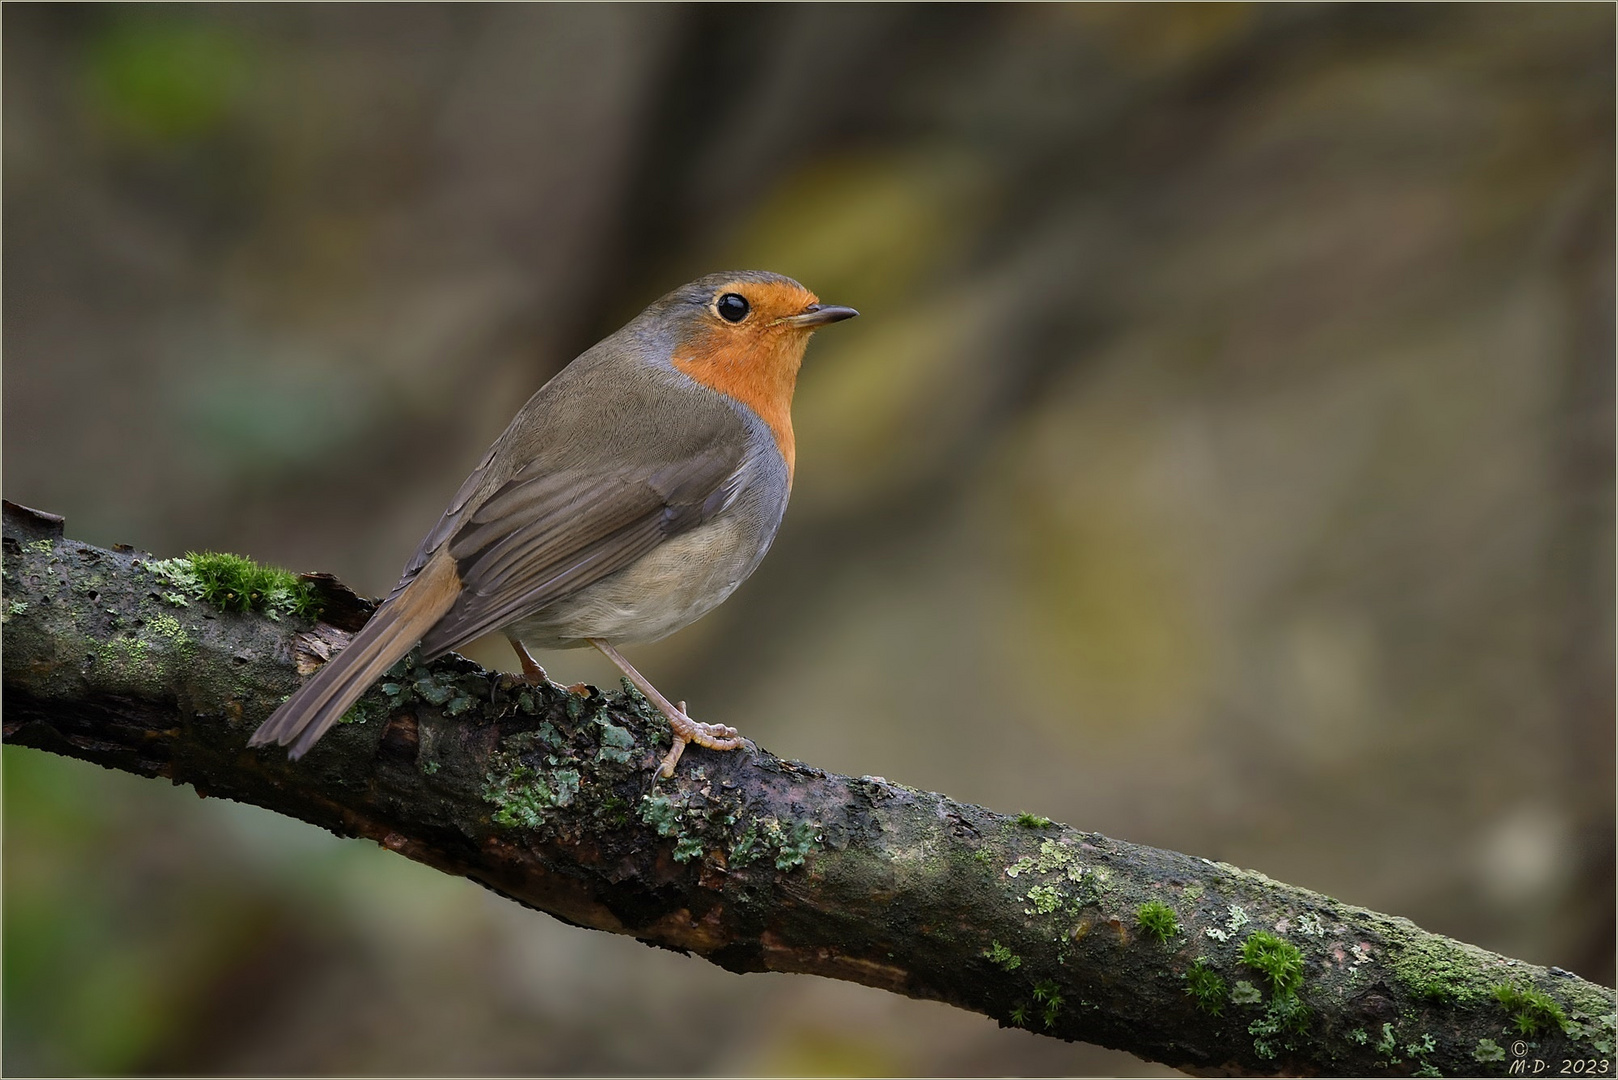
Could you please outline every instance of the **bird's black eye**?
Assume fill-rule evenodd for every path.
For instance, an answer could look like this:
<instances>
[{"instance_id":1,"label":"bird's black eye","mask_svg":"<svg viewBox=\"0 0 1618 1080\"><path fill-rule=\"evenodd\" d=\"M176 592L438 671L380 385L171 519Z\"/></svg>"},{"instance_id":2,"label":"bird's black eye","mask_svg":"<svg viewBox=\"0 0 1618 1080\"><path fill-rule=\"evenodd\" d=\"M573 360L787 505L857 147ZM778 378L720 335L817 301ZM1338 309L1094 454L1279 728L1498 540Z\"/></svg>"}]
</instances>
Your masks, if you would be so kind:
<instances>
[{"instance_id":1,"label":"bird's black eye","mask_svg":"<svg viewBox=\"0 0 1618 1080\"><path fill-rule=\"evenodd\" d=\"M719 298L716 305L719 315L727 321L733 323L739 323L749 314L750 308L747 300L738 293L726 293Z\"/></svg>"}]
</instances>

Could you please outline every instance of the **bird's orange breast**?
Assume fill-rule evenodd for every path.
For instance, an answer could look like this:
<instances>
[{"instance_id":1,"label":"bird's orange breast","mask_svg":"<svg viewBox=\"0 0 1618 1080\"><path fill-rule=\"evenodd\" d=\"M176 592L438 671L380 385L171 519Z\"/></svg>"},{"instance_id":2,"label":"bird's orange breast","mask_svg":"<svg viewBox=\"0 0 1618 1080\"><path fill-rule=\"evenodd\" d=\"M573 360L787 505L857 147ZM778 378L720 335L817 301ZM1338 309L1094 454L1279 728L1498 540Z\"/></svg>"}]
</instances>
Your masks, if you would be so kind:
<instances>
[{"instance_id":1,"label":"bird's orange breast","mask_svg":"<svg viewBox=\"0 0 1618 1080\"><path fill-rule=\"evenodd\" d=\"M671 357L674 367L704 385L751 409L769 428L787 467L790 485L795 463L795 444L790 412L793 393L809 334L798 327L762 322L758 326L744 329L721 326L705 326L684 341ZM814 301L813 294L803 293L808 298L797 302L798 311Z\"/></svg>"}]
</instances>

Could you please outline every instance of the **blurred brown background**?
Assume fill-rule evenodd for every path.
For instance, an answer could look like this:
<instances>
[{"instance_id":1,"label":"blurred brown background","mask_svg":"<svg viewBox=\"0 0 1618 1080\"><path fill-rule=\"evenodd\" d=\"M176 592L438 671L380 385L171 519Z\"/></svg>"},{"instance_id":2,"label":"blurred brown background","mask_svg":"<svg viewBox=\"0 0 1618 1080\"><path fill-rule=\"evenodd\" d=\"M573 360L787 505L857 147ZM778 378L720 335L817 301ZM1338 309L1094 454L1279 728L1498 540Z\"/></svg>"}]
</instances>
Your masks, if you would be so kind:
<instances>
[{"instance_id":1,"label":"blurred brown background","mask_svg":"<svg viewBox=\"0 0 1618 1080\"><path fill-rule=\"evenodd\" d=\"M4 25L4 494L67 515L70 536L155 550L230 549L382 593L481 451L546 375L671 286L715 268L773 268L864 315L816 339L799 383L797 492L773 554L724 609L667 642L630 652L657 684L784 755L1240 864L1526 959L1613 981L1614 7L1582 6L6 6ZM4 753L4 1069L9 1073L1024 1073L1154 1071L1129 1057L1003 1030L981 1018L817 978L747 976L561 924L367 845L130 777L9 747ZM602 661L576 652L542 658L560 677L616 684Z\"/></svg>"}]
</instances>

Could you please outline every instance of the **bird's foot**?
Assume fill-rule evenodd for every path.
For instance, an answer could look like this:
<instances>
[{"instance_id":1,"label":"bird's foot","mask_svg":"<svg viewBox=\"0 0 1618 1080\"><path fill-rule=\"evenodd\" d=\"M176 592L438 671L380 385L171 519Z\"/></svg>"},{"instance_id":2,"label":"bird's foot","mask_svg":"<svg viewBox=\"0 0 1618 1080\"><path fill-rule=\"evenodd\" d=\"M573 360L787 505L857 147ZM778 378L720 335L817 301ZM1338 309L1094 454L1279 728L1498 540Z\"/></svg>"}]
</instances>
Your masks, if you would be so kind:
<instances>
[{"instance_id":1,"label":"bird's foot","mask_svg":"<svg viewBox=\"0 0 1618 1080\"><path fill-rule=\"evenodd\" d=\"M673 737L673 745L662 760L660 774L664 777L671 777L687 745L691 743L718 751L734 750L742 746L744 741L737 729L724 724L710 724L694 721L685 713L686 703L682 701L672 710L662 709L669 721Z\"/></svg>"},{"instance_id":2,"label":"bird's foot","mask_svg":"<svg viewBox=\"0 0 1618 1080\"><path fill-rule=\"evenodd\" d=\"M549 684L549 678L543 667L534 660L520 641L515 636L508 639L519 660L522 670L524 680L532 685L541 686Z\"/></svg>"},{"instance_id":3,"label":"bird's foot","mask_svg":"<svg viewBox=\"0 0 1618 1080\"><path fill-rule=\"evenodd\" d=\"M669 721L674 744L662 760L659 772L662 777L671 777L687 745L692 743L718 751L734 750L744 745L744 740L737 730L726 725L698 723L686 714L683 700L678 706L671 703L613 647L603 639L587 638L588 642L599 650L621 670L630 681Z\"/></svg>"}]
</instances>

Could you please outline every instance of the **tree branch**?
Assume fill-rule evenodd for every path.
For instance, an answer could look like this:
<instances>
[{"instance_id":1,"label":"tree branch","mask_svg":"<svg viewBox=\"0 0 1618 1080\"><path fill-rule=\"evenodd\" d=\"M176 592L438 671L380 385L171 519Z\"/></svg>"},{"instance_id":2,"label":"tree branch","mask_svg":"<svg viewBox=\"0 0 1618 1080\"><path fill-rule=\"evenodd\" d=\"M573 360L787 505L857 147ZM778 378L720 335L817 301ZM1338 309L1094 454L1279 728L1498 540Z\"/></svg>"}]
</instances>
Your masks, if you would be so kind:
<instances>
[{"instance_id":1,"label":"tree branch","mask_svg":"<svg viewBox=\"0 0 1618 1080\"><path fill-rule=\"evenodd\" d=\"M63 539L61 520L6 503L4 523L4 739L254 804L385 847L572 923L699 955L732 971L808 972L942 1001L1047 1035L1119 1048L1198 1073L1507 1074L1515 1061L1612 1060L1614 994L1562 970L1524 964L1230 865L1118 841L1023 815L1015 819L880 779L836 776L749 747L729 754L690 749L672 781L652 782L669 733L639 697L531 686L451 656L422 668L406 660L298 765L277 750L248 751L247 734L366 617L369 607L330 579L310 579L326 600L325 624L222 611L188 593L141 552L104 550Z\"/></svg>"}]
</instances>

